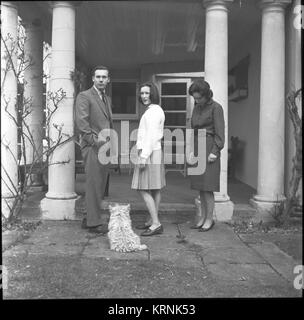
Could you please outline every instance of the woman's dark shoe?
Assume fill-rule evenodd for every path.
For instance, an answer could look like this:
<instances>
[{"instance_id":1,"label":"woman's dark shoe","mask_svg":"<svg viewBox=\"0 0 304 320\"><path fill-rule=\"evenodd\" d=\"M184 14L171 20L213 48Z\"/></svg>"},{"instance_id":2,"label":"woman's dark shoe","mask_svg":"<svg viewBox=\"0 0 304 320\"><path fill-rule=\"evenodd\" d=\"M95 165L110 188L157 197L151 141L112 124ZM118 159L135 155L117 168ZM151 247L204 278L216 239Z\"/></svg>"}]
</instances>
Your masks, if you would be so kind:
<instances>
[{"instance_id":1,"label":"woman's dark shoe","mask_svg":"<svg viewBox=\"0 0 304 320\"><path fill-rule=\"evenodd\" d=\"M215 223L215 222L213 219L211 225L207 228L202 227L197 231L202 232L206 232L210 230L214 227Z\"/></svg>"},{"instance_id":2,"label":"woman's dark shoe","mask_svg":"<svg viewBox=\"0 0 304 320\"><path fill-rule=\"evenodd\" d=\"M140 224L136 226L136 229L143 230L149 229L148 228L152 225L148 224L144 223L145 224Z\"/></svg>"},{"instance_id":3,"label":"woman's dark shoe","mask_svg":"<svg viewBox=\"0 0 304 320\"><path fill-rule=\"evenodd\" d=\"M204 224L206 219L204 219L202 223L198 224L197 224L190 226L190 229L198 229L202 228L202 227Z\"/></svg>"},{"instance_id":4,"label":"woman's dark shoe","mask_svg":"<svg viewBox=\"0 0 304 320\"><path fill-rule=\"evenodd\" d=\"M163 229L162 225L160 225L160 226L153 230L150 229L150 228L141 233L141 236L151 236L159 234L162 234L164 230Z\"/></svg>"}]
</instances>

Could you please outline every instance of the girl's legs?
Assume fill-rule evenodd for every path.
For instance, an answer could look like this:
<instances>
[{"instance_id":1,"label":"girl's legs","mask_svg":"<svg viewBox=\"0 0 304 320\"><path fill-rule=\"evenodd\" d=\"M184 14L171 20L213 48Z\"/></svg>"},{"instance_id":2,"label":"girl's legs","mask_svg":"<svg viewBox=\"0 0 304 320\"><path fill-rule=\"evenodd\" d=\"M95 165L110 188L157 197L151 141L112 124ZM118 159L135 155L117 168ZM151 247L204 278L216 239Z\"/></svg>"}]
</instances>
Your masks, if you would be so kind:
<instances>
[{"instance_id":1,"label":"girl's legs","mask_svg":"<svg viewBox=\"0 0 304 320\"><path fill-rule=\"evenodd\" d=\"M160 190L151 190L151 194L154 200L156 210L157 214L159 211L159 207L161 199L161 195ZM148 221L147 220L146 225L152 225L153 221L152 223L152 218L150 217Z\"/></svg>"},{"instance_id":2,"label":"girl's legs","mask_svg":"<svg viewBox=\"0 0 304 320\"><path fill-rule=\"evenodd\" d=\"M139 191L145 203L150 214L151 218L152 225L151 225L150 229L153 230L160 226L160 223L158 217L158 212L156 208L155 200L154 199L149 191L139 190L141 191Z\"/></svg>"},{"instance_id":3,"label":"girl's legs","mask_svg":"<svg viewBox=\"0 0 304 320\"><path fill-rule=\"evenodd\" d=\"M159 207L161 199L161 194L160 190L151 190L151 193L154 200L157 213L158 213L159 209Z\"/></svg>"}]
</instances>

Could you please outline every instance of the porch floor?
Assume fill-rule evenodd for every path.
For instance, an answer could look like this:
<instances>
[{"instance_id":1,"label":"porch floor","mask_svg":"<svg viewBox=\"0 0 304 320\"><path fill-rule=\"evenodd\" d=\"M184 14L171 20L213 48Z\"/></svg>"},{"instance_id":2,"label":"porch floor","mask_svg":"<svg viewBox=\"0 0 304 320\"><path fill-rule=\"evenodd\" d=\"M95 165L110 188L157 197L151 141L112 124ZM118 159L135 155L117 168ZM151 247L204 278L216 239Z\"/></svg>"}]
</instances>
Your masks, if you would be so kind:
<instances>
[{"instance_id":1,"label":"porch floor","mask_svg":"<svg viewBox=\"0 0 304 320\"><path fill-rule=\"evenodd\" d=\"M181 205L194 205L194 200L197 195L196 191L190 189L190 181L188 177L184 177L181 172L167 172L166 177L166 186L162 192L162 203ZM111 172L109 187L109 196L104 198L106 201L113 202L128 202L132 204L143 202L137 191L131 189L132 173L124 172L120 174L113 172ZM255 192L255 190L249 186L235 179L228 179L228 194L231 200L235 204L248 204L249 200ZM85 174L77 174L76 181L76 191L78 194L83 195L85 190Z\"/></svg>"}]
</instances>

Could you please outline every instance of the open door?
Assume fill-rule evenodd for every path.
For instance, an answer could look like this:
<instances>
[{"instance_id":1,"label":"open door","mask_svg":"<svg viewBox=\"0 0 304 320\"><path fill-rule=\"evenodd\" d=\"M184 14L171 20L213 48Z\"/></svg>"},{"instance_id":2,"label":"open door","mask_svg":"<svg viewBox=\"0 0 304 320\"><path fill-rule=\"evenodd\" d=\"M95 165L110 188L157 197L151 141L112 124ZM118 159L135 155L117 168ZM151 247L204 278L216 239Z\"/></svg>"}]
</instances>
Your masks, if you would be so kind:
<instances>
[{"instance_id":1,"label":"open door","mask_svg":"<svg viewBox=\"0 0 304 320\"><path fill-rule=\"evenodd\" d=\"M179 78L157 77L156 80L160 90L160 97L161 99L160 104L164 111L165 115L165 129L169 130L173 133L175 129L181 129L177 131L183 135L179 135L176 139L164 139L165 163L166 172L171 171L179 171L186 175L186 159L185 155L186 137L186 129L191 127L190 123L193 106L192 98L188 96L188 91L191 84L191 78ZM172 158L172 163L167 163L171 160Z\"/></svg>"}]
</instances>

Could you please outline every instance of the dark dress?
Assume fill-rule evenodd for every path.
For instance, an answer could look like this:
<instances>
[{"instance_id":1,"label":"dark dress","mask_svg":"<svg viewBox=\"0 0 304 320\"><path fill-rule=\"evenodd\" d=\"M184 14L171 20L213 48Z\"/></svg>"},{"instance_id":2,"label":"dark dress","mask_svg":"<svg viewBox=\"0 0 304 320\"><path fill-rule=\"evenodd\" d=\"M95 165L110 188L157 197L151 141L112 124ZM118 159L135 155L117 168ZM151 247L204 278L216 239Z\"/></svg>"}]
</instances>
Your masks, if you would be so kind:
<instances>
[{"instance_id":1,"label":"dark dress","mask_svg":"<svg viewBox=\"0 0 304 320\"><path fill-rule=\"evenodd\" d=\"M197 155L197 148L202 148L202 146L197 145L198 139L198 129L206 129L206 168L204 173L200 175L190 175L191 189L203 191L220 191L220 150L224 147L225 135L225 128L223 110L220 104L211 99L203 105L201 104L196 104L193 110L191 121L191 126L194 131L194 154ZM217 158L214 162L210 163L207 160L210 153L216 154Z\"/></svg>"}]
</instances>

